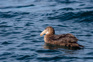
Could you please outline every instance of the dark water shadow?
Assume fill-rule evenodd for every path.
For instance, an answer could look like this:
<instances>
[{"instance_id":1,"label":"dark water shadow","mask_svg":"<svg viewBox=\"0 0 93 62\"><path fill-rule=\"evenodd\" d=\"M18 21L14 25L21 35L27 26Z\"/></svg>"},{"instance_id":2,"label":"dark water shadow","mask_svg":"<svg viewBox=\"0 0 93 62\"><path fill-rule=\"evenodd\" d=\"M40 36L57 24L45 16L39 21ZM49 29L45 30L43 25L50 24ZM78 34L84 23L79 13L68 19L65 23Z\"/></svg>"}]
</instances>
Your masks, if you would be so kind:
<instances>
[{"instance_id":1,"label":"dark water shadow","mask_svg":"<svg viewBox=\"0 0 93 62\"><path fill-rule=\"evenodd\" d=\"M10 6L4 7L0 7L0 9L8 9L13 8L11 9L16 8L22 8L35 6L34 4L30 4L28 5L17 6Z\"/></svg>"},{"instance_id":2,"label":"dark water shadow","mask_svg":"<svg viewBox=\"0 0 93 62\"><path fill-rule=\"evenodd\" d=\"M80 3L78 1L72 0L73 1L69 0L55 0L56 2L61 3L69 4L72 3Z\"/></svg>"},{"instance_id":3,"label":"dark water shadow","mask_svg":"<svg viewBox=\"0 0 93 62\"><path fill-rule=\"evenodd\" d=\"M79 50L83 48L75 48L63 46L53 45L45 43L44 46L45 49L49 49L53 50L62 48L62 49L75 50Z\"/></svg>"}]
</instances>

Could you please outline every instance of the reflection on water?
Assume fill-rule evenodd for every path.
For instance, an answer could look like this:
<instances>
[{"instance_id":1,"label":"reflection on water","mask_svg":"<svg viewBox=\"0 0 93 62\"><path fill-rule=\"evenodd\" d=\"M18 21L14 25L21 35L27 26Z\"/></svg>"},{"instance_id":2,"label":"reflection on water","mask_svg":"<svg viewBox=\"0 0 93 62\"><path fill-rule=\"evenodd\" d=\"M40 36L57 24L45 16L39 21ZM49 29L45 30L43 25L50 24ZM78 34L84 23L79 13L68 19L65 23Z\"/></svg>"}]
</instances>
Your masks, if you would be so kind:
<instances>
[{"instance_id":1,"label":"reflection on water","mask_svg":"<svg viewBox=\"0 0 93 62\"><path fill-rule=\"evenodd\" d=\"M76 50L82 49L80 48L75 48L62 46L54 45L49 44L45 43L44 46L45 49L49 49L53 50L62 48L63 49Z\"/></svg>"}]
</instances>

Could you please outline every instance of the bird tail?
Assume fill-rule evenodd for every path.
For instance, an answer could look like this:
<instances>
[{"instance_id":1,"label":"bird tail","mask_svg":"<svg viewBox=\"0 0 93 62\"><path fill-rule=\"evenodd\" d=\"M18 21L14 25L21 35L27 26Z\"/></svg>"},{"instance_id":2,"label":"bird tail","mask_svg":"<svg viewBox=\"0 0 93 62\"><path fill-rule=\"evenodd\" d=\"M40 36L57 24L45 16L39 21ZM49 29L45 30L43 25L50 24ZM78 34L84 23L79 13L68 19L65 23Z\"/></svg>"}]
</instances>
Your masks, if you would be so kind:
<instances>
[{"instance_id":1,"label":"bird tail","mask_svg":"<svg viewBox=\"0 0 93 62\"><path fill-rule=\"evenodd\" d=\"M81 45L77 44L79 43L69 43L65 44L61 44L61 46L65 46L71 48L83 48L85 46Z\"/></svg>"},{"instance_id":2,"label":"bird tail","mask_svg":"<svg viewBox=\"0 0 93 62\"><path fill-rule=\"evenodd\" d=\"M79 43L72 43L70 46L73 48L83 48L85 46L81 45L77 44Z\"/></svg>"}]
</instances>

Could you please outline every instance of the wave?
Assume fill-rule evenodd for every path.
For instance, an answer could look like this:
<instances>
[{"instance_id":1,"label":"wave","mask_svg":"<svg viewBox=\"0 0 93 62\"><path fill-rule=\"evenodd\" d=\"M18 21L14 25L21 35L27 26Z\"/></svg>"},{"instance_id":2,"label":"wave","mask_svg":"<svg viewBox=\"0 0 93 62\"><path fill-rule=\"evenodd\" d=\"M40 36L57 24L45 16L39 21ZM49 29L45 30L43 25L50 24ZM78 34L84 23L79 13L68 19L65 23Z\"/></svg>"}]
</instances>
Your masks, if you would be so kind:
<instances>
[{"instance_id":1,"label":"wave","mask_svg":"<svg viewBox=\"0 0 93 62\"><path fill-rule=\"evenodd\" d=\"M27 5L19 6L10 6L4 7L0 7L0 9L5 9L16 8L20 8L27 7L36 6L33 4L29 4L31 5Z\"/></svg>"},{"instance_id":2,"label":"wave","mask_svg":"<svg viewBox=\"0 0 93 62\"><path fill-rule=\"evenodd\" d=\"M29 14L28 12L15 12L10 11L6 12L0 12L0 18L11 18L16 16Z\"/></svg>"},{"instance_id":3,"label":"wave","mask_svg":"<svg viewBox=\"0 0 93 62\"><path fill-rule=\"evenodd\" d=\"M81 11L77 12L69 12L65 13L67 12L61 12L63 13L53 15L48 17L48 19L52 20L57 19L62 20L60 21L73 20L74 19L75 20L78 22L92 22L93 20L93 11ZM77 20L78 20L79 21L77 21Z\"/></svg>"}]
</instances>

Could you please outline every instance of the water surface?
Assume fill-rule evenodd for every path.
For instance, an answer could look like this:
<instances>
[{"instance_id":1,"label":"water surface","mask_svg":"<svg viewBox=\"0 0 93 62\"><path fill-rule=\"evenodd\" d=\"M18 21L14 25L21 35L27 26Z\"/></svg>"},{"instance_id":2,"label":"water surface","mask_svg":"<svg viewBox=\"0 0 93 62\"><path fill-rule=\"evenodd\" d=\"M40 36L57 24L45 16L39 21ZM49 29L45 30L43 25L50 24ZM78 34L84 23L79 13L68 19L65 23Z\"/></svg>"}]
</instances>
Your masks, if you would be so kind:
<instances>
[{"instance_id":1,"label":"water surface","mask_svg":"<svg viewBox=\"0 0 93 62\"><path fill-rule=\"evenodd\" d=\"M0 62L93 62L93 1L91 0L53 0L0 0ZM84 49L74 50L67 49L63 48L53 49L49 49L47 45L46 47L43 38L44 37L40 37L40 33L48 26L51 26L55 28L56 34L72 33L74 35L79 39L78 43L86 47Z\"/></svg>"}]
</instances>

